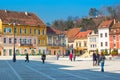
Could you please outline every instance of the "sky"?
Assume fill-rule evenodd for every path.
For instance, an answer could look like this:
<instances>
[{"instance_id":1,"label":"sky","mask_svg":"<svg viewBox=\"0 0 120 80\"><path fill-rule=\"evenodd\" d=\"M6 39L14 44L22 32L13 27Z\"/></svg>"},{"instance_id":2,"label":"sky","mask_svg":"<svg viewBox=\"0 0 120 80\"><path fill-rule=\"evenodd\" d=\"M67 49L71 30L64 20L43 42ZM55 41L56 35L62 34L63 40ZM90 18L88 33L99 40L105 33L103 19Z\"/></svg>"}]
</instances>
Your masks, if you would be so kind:
<instances>
[{"instance_id":1,"label":"sky","mask_svg":"<svg viewBox=\"0 0 120 80\"><path fill-rule=\"evenodd\" d=\"M116 4L120 4L120 0L0 0L0 9L3 10L17 11L20 12L30 12L35 13L38 17L44 21L44 23L48 23L47 22L51 23L55 20L61 20L59 19L65 20L70 16L76 17L77 16L81 18L87 16L88 16L89 10L90 8L94 8L99 9L104 6L112 6Z\"/></svg>"}]
</instances>

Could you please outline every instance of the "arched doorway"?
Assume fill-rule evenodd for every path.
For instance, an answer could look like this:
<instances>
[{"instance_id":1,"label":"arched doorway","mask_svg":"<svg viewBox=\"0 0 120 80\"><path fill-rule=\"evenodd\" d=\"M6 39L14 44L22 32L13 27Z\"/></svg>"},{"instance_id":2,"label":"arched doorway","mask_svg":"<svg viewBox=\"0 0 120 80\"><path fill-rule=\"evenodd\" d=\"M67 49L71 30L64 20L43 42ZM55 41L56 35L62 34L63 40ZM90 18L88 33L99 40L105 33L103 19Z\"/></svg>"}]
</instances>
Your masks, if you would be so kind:
<instances>
[{"instance_id":1,"label":"arched doorway","mask_svg":"<svg viewBox=\"0 0 120 80\"><path fill-rule=\"evenodd\" d=\"M0 57L2 55L0 50Z\"/></svg>"},{"instance_id":2,"label":"arched doorway","mask_svg":"<svg viewBox=\"0 0 120 80\"><path fill-rule=\"evenodd\" d=\"M54 55L56 55L56 51L54 51Z\"/></svg>"}]
</instances>

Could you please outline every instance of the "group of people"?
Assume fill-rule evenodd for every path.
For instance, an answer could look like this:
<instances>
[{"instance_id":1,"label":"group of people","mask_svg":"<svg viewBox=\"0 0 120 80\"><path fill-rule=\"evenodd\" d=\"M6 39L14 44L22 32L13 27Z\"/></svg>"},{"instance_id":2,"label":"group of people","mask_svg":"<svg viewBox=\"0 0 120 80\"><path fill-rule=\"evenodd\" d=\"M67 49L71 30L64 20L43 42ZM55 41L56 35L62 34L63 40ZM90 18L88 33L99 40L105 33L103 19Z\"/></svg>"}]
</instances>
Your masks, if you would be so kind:
<instances>
[{"instance_id":1,"label":"group of people","mask_svg":"<svg viewBox=\"0 0 120 80\"><path fill-rule=\"evenodd\" d=\"M74 54L70 53L69 58L72 62L74 60L75 62L76 58L76 54ZM58 52L56 55L56 59L59 60L60 54Z\"/></svg>"},{"instance_id":2,"label":"group of people","mask_svg":"<svg viewBox=\"0 0 120 80\"><path fill-rule=\"evenodd\" d=\"M44 64L46 59L46 54L43 53L41 56L42 63ZM29 55L30 54L26 53L25 62L29 62Z\"/></svg>"},{"instance_id":3,"label":"group of people","mask_svg":"<svg viewBox=\"0 0 120 80\"><path fill-rule=\"evenodd\" d=\"M95 53L94 51L93 56L93 66L99 65L100 63L101 68L101 72L104 72L104 68L105 58L106 60L104 53L102 51L101 54Z\"/></svg>"},{"instance_id":4,"label":"group of people","mask_svg":"<svg viewBox=\"0 0 120 80\"><path fill-rule=\"evenodd\" d=\"M104 66L105 60L105 56L101 51L101 55L97 53L94 52L93 55L93 66L96 66L100 64L101 68L101 72L104 72ZM72 62L74 60L75 62L76 56L77 55L70 53L69 58ZM46 54L42 54L41 57L42 62L44 65L46 58ZM29 62L29 55L30 54L26 53L26 55L25 59L26 57L25 62ZM60 55L58 53L57 56L57 60L58 60Z\"/></svg>"},{"instance_id":5,"label":"group of people","mask_svg":"<svg viewBox=\"0 0 120 80\"><path fill-rule=\"evenodd\" d=\"M76 58L76 54L72 54L72 52L69 56L69 58L72 62L73 59L75 62Z\"/></svg>"},{"instance_id":6,"label":"group of people","mask_svg":"<svg viewBox=\"0 0 120 80\"><path fill-rule=\"evenodd\" d=\"M99 65L100 59L100 54L93 52L93 66Z\"/></svg>"}]
</instances>

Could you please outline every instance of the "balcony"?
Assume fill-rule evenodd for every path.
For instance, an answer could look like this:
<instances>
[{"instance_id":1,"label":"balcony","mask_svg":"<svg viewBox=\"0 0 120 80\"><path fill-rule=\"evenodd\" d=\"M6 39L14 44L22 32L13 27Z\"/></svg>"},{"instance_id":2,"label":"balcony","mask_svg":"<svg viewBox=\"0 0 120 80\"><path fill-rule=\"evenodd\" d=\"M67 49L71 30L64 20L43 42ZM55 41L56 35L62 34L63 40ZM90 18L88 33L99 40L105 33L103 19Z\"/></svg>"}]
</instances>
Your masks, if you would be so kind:
<instances>
[{"instance_id":1,"label":"balcony","mask_svg":"<svg viewBox=\"0 0 120 80\"><path fill-rule=\"evenodd\" d=\"M33 46L33 44L25 44L21 43L20 46Z\"/></svg>"},{"instance_id":2,"label":"balcony","mask_svg":"<svg viewBox=\"0 0 120 80\"><path fill-rule=\"evenodd\" d=\"M48 46L67 46L64 44L48 44Z\"/></svg>"}]
</instances>

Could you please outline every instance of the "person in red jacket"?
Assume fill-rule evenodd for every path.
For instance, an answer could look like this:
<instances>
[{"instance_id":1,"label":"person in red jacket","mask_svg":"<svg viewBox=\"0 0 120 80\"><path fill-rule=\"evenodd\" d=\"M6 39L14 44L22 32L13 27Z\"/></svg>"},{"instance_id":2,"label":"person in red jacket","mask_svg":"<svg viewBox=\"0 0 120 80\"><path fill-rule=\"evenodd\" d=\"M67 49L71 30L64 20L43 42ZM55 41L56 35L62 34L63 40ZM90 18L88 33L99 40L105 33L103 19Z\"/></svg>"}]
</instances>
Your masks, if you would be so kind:
<instances>
[{"instance_id":1,"label":"person in red jacket","mask_svg":"<svg viewBox=\"0 0 120 80\"><path fill-rule=\"evenodd\" d=\"M73 56L72 52L69 56L70 60L72 61Z\"/></svg>"}]
</instances>

